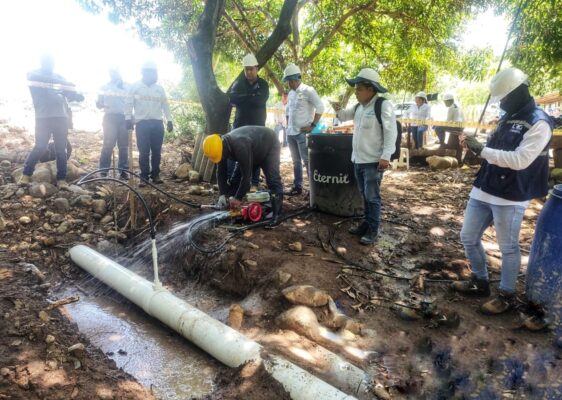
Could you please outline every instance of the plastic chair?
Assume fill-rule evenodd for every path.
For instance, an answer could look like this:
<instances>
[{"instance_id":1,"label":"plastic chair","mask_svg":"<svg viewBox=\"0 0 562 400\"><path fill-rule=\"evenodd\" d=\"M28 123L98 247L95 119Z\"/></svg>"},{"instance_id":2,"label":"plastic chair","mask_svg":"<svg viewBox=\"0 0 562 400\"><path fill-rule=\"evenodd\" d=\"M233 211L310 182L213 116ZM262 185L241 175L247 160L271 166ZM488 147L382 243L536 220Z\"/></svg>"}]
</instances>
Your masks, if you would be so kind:
<instances>
[{"instance_id":1,"label":"plastic chair","mask_svg":"<svg viewBox=\"0 0 562 400\"><path fill-rule=\"evenodd\" d=\"M398 169L396 168L400 167L406 166L406 169L409 170L409 149L407 148L401 148L400 151L399 158L395 160L392 161L392 168L394 169Z\"/></svg>"}]
</instances>

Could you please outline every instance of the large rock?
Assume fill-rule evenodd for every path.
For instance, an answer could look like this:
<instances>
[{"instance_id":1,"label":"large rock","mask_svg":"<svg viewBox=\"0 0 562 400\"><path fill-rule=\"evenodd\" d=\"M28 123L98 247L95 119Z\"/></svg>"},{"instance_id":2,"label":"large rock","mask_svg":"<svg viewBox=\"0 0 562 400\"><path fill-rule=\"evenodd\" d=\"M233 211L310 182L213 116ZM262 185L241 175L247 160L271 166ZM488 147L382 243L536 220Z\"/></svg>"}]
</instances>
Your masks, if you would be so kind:
<instances>
[{"instance_id":1,"label":"large rock","mask_svg":"<svg viewBox=\"0 0 562 400\"><path fill-rule=\"evenodd\" d=\"M192 169L191 165L188 163L183 163L178 167L174 173L174 177L181 179L188 179L189 175L189 174Z\"/></svg>"},{"instance_id":2,"label":"large rock","mask_svg":"<svg viewBox=\"0 0 562 400\"><path fill-rule=\"evenodd\" d=\"M190 183L198 183L200 180L200 176L199 172L195 171L189 171L189 179Z\"/></svg>"},{"instance_id":3,"label":"large rock","mask_svg":"<svg viewBox=\"0 0 562 400\"><path fill-rule=\"evenodd\" d=\"M68 199L64 198L56 198L54 201L54 206L56 210L61 211L67 211L70 207L70 205Z\"/></svg>"},{"instance_id":4,"label":"large rock","mask_svg":"<svg viewBox=\"0 0 562 400\"><path fill-rule=\"evenodd\" d=\"M458 161L456 158L447 156L443 157L437 156L431 156L426 158L426 161L429 165L432 170L436 170L452 168L458 168Z\"/></svg>"},{"instance_id":5,"label":"large rock","mask_svg":"<svg viewBox=\"0 0 562 400\"><path fill-rule=\"evenodd\" d=\"M93 212L101 215L105 214L105 213L107 210L107 205L105 200L101 199L97 200L93 200L92 204L92 208Z\"/></svg>"},{"instance_id":6,"label":"large rock","mask_svg":"<svg viewBox=\"0 0 562 400\"><path fill-rule=\"evenodd\" d=\"M71 204L73 206L84 206L88 207L92 206L93 202L92 196L88 195L80 195L73 200Z\"/></svg>"},{"instance_id":7,"label":"large rock","mask_svg":"<svg viewBox=\"0 0 562 400\"><path fill-rule=\"evenodd\" d=\"M44 182L51 183L56 183L56 161L51 161L49 162L37 164L34 172L30 181L40 183ZM86 173L86 171L80 168L75 160L69 160L67 163L67 174L66 181L72 181L76 180L82 175ZM23 173L23 168L17 168L12 174L12 178L17 182Z\"/></svg>"},{"instance_id":8,"label":"large rock","mask_svg":"<svg viewBox=\"0 0 562 400\"><path fill-rule=\"evenodd\" d=\"M290 302L294 304L307 305L305 306L316 307L323 306L328 304L329 300L331 300L330 296L324 291L309 285L295 285L297 286L292 286L285 289L282 292L285 298Z\"/></svg>"},{"instance_id":9,"label":"large rock","mask_svg":"<svg viewBox=\"0 0 562 400\"><path fill-rule=\"evenodd\" d=\"M41 198L45 198L49 197L58 192L57 188L53 184L46 182L40 183L33 183L29 188L29 193L32 197Z\"/></svg>"}]
</instances>

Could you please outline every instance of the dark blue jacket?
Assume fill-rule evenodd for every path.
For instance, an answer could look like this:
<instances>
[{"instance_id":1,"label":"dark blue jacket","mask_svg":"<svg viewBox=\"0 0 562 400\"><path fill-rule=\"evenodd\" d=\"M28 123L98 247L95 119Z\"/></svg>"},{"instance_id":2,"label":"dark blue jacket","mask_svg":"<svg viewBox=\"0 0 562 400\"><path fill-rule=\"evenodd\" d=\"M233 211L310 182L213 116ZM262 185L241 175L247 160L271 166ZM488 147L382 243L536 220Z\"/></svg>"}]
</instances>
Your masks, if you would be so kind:
<instances>
[{"instance_id":1,"label":"dark blue jacket","mask_svg":"<svg viewBox=\"0 0 562 400\"><path fill-rule=\"evenodd\" d=\"M549 162L548 154L549 144L547 145L535 160L526 168L522 170L515 170L490 164L484 159L475 181L474 186L491 195L512 201L525 201L546 196L548 192ZM547 122L553 129L553 121L543 110L537 107L532 98L520 111L512 115L504 115L500 121L497 128L488 140L487 147L506 151L514 151L522 141L526 132L534 125L542 120Z\"/></svg>"}]
</instances>

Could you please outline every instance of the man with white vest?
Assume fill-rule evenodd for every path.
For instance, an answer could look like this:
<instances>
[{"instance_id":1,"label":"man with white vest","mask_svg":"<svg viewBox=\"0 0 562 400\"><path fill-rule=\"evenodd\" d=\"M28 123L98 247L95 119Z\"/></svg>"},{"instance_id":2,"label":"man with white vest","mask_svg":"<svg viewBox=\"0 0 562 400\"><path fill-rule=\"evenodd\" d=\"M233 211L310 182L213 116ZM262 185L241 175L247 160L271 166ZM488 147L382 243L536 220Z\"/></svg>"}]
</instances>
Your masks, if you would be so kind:
<instances>
[{"instance_id":1,"label":"man with white vest","mask_svg":"<svg viewBox=\"0 0 562 400\"><path fill-rule=\"evenodd\" d=\"M389 167L391 156L395 152L397 133L397 128L394 108L391 102L380 96L381 93L386 93L387 89L381 85L379 73L370 68L363 68L355 78L346 80L348 84L355 87L355 94L359 104L344 110L340 109L339 105L335 105L337 116L341 121L354 119L352 161L354 165L355 175L359 189L364 199L364 219L358 227L351 228L349 232L360 237L360 243L366 245L373 244L377 239L380 222L381 201L380 187L384 171Z\"/></svg>"},{"instance_id":2,"label":"man with white vest","mask_svg":"<svg viewBox=\"0 0 562 400\"><path fill-rule=\"evenodd\" d=\"M294 64L290 64L284 69L283 81L288 83L290 90L288 97L287 113L288 117L287 139L293 163L294 180L292 188L287 194L291 196L299 195L302 193L303 181L303 163L308 174L308 154L306 134L310 132L316 125L319 121L324 111L324 106L319 96L313 87L306 85L301 81L301 72L298 66Z\"/></svg>"}]
</instances>

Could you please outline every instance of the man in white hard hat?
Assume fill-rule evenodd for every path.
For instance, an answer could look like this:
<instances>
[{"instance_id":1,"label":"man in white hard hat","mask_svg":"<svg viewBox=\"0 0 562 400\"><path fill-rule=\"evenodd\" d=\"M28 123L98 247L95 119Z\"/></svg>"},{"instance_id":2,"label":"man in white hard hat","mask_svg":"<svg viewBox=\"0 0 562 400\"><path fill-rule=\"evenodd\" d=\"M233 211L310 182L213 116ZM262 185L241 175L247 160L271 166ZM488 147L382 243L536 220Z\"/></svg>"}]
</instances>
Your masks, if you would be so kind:
<instances>
[{"instance_id":1,"label":"man in white hard hat","mask_svg":"<svg viewBox=\"0 0 562 400\"><path fill-rule=\"evenodd\" d=\"M164 135L163 114L167 121L167 132L173 132L172 116L164 88L156 83L158 79L157 65L153 62L149 61L144 63L141 70L142 76L141 81L133 84L130 90L128 104L126 112L127 128L132 130L133 120L136 124L136 136L139 153L140 175L142 179L139 186L145 186L151 177L153 183L159 184L163 183L160 174L161 151Z\"/></svg>"},{"instance_id":2,"label":"man in white hard hat","mask_svg":"<svg viewBox=\"0 0 562 400\"><path fill-rule=\"evenodd\" d=\"M245 71L231 85L228 91L230 102L236 109L235 117L233 125L234 129L244 126L265 126L267 115L266 104L269 97L269 85L265 80L258 76L259 64L255 55L250 53L243 56L242 65ZM251 183L252 187L251 191L255 191L259 184L260 169L258 168L253 171ZM229 163L228 173L229 179L234 178L234 174L238 174L241 172L236 170L236 164L232 159Z\"/></svg>"},{"instance_id":3,"label":"man in white hard hat","mask_svg":"<svg viewBox=\"0 0 562 400\"><path fill-rule=\"evenodd\" d=\"M342 121L354 119L352 160L358 187L364 199L364 219L358 227L351 228L349 232L360 237L360 243L364 245L373 244L377 239L380 222L381 199L380 188L384 171L389 167L391 158L396 149L397 127L394 108L391 102L379 95L388 91L381 85L379 73L370 68L363 68L355 78L346 80L348 84L355 87L355 94L359 104L341 111L338 104L334 104L338 118Z\"/></svg>"},{"instance_id":4,"label":"man in white hard hat","mask_svg":"<svg viewBox=\"0 0 562 400\"><path fill-rule=\"evenodd\" d=\"M431 107L429 106L427 96L425 92L421 91L415 95L415 104L412 105L408 111L408 118L412 119L421 120L426 120L431 118ZM415 123L411 123L411 130L415 145L415 149L419 149L423 147L423 143L424 135L428 128L428 126L423 124Z\"/></svg>"},{"instance_id":5,"label":"man in white hard hat","mask_svg":"<svg viewBox=\"0 0 562 400\"><path fill-rule=\"evenodd\" d=\"M97 108L104 110L103 125L103 142L99 164L99 169L109 168L114 147L117 143L118 149L118 168L124 170L128 170L128 147L129 141L125 114L127 106L128 88L124 83L119 70L113 67L109 71L110 81L102 87L96 103ZM122 180L126 180L128 176L125 172L121 171L119 175ZM107 176L107 171L103 171L100 175Z\"/></svg>"},{"instance_id":6,"label":"man in white hard hat","mask_svg":"<svg viewBox=\"0 0 562 400\"><path fill-rule=\"evenodd\" d=\"M294 64L289 64L285 69L283 75L283 81L287 83L290 89L288 96L287 114L288 116L287 139L293 163L294 181L291 189L287 194L291 196L301 195L303 187L303 163L308 176L308 153L306 136L316 125L319 121L324 111L324 106L320 98L314 88L301 82L301 72L298 66Z\"/></svg>"},{"instance_id":7,"label":"man in white hard hat","mask_svg":"<svg viewBox=\"0 0 562 400\"><path fill-rule=\"evenodd\" d=\"M532 199L544 197L548 192L549 162L548 150L553 128L552 121L544 111L538 107L529 92L529 82L526 74L515 68L507 68L494 76L490 84L491 101L500 101L500 107L505 113L500 120L497 128L490 136L486 145L482 144L473 136L461 136L461 142L483 160L472 189L465 213L461 236L466 255L471 264L472 277L469 281L455 282L453 288L462 294L486 297L490 295L489 280L485 250L482 245L481 238L485 230L493 223L502 257L501 278L498 295L493 299L483 304L480 309L485 314L500 314L512 308L515 303L516 284L521 262L519 242L519 233L525 210Z\"/></svg>"},{"instance_id":8,"label":"man in white hard hat","mask_svg":"<svg viewBox=\"0 0 562 400\"><path fill-rule=\"evenodd\" d=\"M445 147L446 145L450 148L457 148L459 143L458 139L458 135L462 133L463 129L455 127L446 127L436 126L434 128L440 143L441 147ZM445 93L442 98L444 103L447 108L447 116L446 121L455 122L462 122L462 114L460 109L455 102L454 97L451 93ZM446 132L449 132L450 135L447 143L445 141Z\"/></svg>"}]
</instances>

